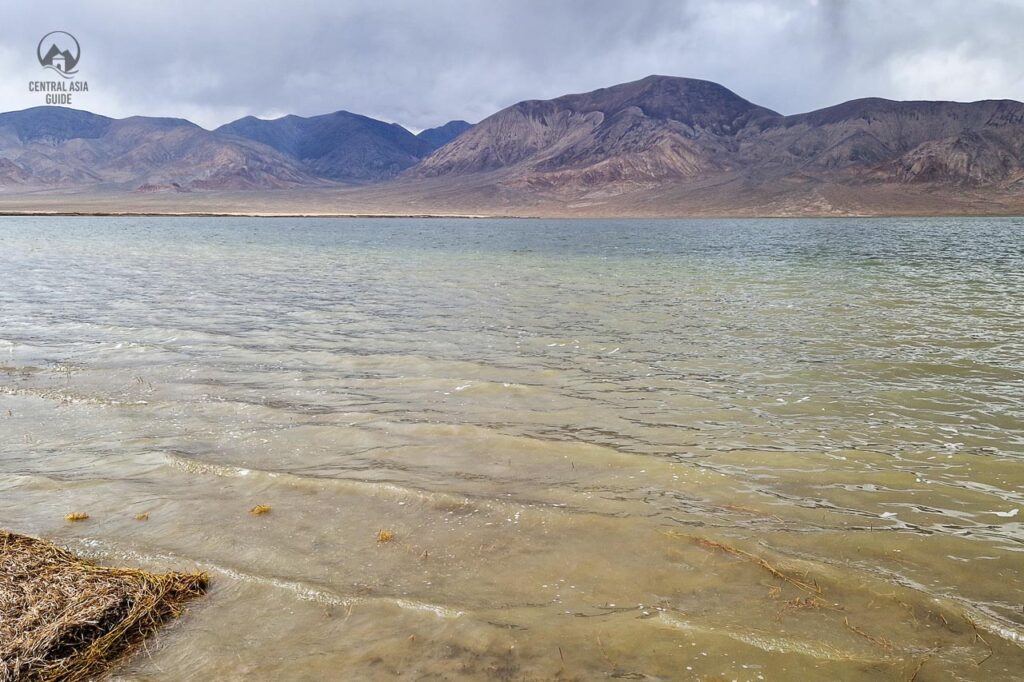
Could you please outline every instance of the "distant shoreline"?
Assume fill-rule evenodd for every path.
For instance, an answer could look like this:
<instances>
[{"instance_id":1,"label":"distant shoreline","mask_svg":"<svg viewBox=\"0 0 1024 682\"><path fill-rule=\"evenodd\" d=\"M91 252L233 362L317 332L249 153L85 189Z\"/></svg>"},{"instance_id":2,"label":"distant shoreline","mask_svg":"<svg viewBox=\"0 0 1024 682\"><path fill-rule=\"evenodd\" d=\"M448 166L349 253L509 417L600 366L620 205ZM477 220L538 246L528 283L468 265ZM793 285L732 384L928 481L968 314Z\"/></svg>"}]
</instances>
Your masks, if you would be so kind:
<instances>
[{"instance_id":1,"label":"distant shoreline","mask_svg":"<svg viewBox=\"0 0 1024 682\"><path fill-rule=\"evenodd\" d=\"M348 213L279 213L257 212L174 212L152 211L0 211L0 217L239 217L262 218L342 218L367 219L371 218L460 219L522 219L537 218L541 216L508 216L457 214L436 214L420 213L398 214Z\"/></svg>"},{"instance_id":2,"label":"distant shoreline","mask_svg":"<svg viewBox=\"0 0 1024 682\"><path fill-rule=\"evenodd\" d=\"M751 214L647 215L613 214L545 215L426 213L384 213L268 212L174 211L21 211L0 209L0 217L179 217L202 218L299 218L322 219L447 219L470 220L778 220L863 219L956 218L1024 218L1024 212L990 213L960 213L946 212L924 213L856 213L836 214L832 213L787 215L781 214Z\"/></svg>"}]
</instances>

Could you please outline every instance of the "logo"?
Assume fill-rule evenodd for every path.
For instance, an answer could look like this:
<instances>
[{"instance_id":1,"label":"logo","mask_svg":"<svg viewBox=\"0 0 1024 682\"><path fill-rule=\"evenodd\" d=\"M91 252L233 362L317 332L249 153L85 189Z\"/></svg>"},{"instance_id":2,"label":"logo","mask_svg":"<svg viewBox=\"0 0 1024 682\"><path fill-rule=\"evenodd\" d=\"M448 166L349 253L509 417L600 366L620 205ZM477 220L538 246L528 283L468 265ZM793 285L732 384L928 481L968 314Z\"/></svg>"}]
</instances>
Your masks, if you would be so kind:
<instances>
[{"instance_id":1,"label":"logo","mask_svg":"<svg viewBox=\"0 0 1024 682\"><path fill-rule=\"evenodd\" d=\"M89 90L87 81L76 79L81 52L79 43L73 35L64 31L53 31L42 37L37 46L37 59L42 67L53 71L60 75L62 79L29 81L29 92L44 94L43 100L46 105L58 105L71 106L73 93L85 93Z\"/></svg>"},{"instance_id":2,"label":"logo","mask_svg":"<svg viewBox=\"0 0 1024 682\"><path fill-rule=\"evenodd\" d=\"M80 46L76 38L69 33L62 31L54 31L45 35L40 41L37 48L37 57L41 65L45 68L52 69L65 78L72 78L77 71L76 67L80 58Z\"/></svg>"}]
</instances>

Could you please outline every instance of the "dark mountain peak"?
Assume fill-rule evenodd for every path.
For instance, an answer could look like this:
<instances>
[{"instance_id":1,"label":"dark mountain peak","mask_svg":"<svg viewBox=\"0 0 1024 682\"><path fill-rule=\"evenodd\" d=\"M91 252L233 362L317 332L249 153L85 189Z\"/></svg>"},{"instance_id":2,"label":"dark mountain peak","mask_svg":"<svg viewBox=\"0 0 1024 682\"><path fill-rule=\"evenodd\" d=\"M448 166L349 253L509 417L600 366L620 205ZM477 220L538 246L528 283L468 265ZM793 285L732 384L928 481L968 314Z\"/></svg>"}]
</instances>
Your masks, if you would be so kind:
<instances>
[{"instance_id":1,"label":"dark mountain peak","mask_svg":"<svg viewBox=\"0 0 1024 682\"><path fill-rule=\"evenodd\" d=\"M14 183L48 188L86 186L103 184L121 189L177 187L187 189L263 189L318 183L288 158L267 147L244 140L233 140L208 131L185 119L137 116L120 119L113 119L83 111L58 107L37 107L27 110L0 115L0 156L10 162L0 174L0 185Z\"/></svg>"},{"instance_id":2,"label":"dark mountain peak","mask_svg":"<svg viewBox=\"0 0 1024 682\"><path fill-rule=\"evenodd\" d=\"M906 102L874 97L868 97L851 100L835 105L803 114L798 114L785 117L787 124L802 123L809 123L815 125L826 125L855 120L866 120L870 118L889 115L898 115L903 112L908 112L914 108L912 102ZM938 102L928 104L943 104Z\"/></svg>"},{"instance_id":3,"label":"dark mountain peak","mask_svg":"<svg viewBox=\"0 0 1024 682\"><path fill-rule=\"evenodd\" d=\"M432 150L431 146L401 126L344 110L309 117L287 116L273 120L265 120L248 117L226 124L215 131L219 134L249 139L267 145L301 163L310 173L323 178L351 182L363 182L386 179L413 165Z\"/></svg>"},{"instance_id":4,"label":"dark mountain peak","mask_svg":"<svg viewBox=\"0 0 1024 682\"><path fill-rule=\"evenodd\" d=\"M342 122L360 123L370 125L382 126L382 127L395 125L381 120L346 110L339 110L329 113L311 116L307 117L301 120L313 122L344 121Z\"/></svg>"},{"instance_id":5,"label":"dark mountain peak","mask_svg":"<svg viewBox=\"0 0 1024 682\"><path fill-rule=\"evenodd\" d=\"M203 130L200 126L186 119L173 117L131 116L117 121L118 124L124 126L136 126L150 128L158 130L164 130L176 128L185 128Z\"/></svg>"},{"instance_id":6,"label":"dark mountain peak","mask_svg":"<svg viewBox=\"0 0 1024 682\"><path fill-rule=\"evenodd\" d=\"M785 124L789 126L803 123L818 126L858 121L879 121L887 119L919 120L923 118L941 117L975 123L992 118L992 123L1001 122L1019 123L1024 112L1024 103L1012 100L985 100L970 102L913 100L902 101L873 97L852 100L811 112L785 117Z\"/></svg>"},{"instance_id":7,"label":"dark mountain peak","mask_svg":"<svg viewBox=\"0 0 1024 682\"><path fill-rule=\"evenodd\" d=\"M692 78L652 75L639 80L585 93L568 95L557 98L552 102L581 111L600 111L607 116L616 114L627 108L637 108L647 117L663 120L674 120L690 126L710 129L717 133L728 132L754 117L779 117L778 113L752 103L726 88L714 82Z\"/></svg>"},{"instance_id":8,"label":"dark mountain peak","mask_svg":"<svg viewBox=\"0 0 1024 682\"><path fill-rule=\"evenodd\" d=\"M322 114L304 117L304 120L308 120L313 121L318 120L341 119L352 119L369 118L346 110L342 109Z\"/></svg>"},{"instance_id":9,"label":"dark mountain peak","mask_svg":"<svg viewBox=\"0 0 1024 682\"><path fill-rule=\"evenodd\" d=\"M732 100L739 104L750 107L754 106L749 102L721 84L708 80L686 77L652 74L639 80L605 88L609 91L621 91L625 93L635 92L639 96L650 96L693 97L698 98L717 97L723 100Z\"/></svg>"},{"instance_id":10,"label":"dark mountain peak","mask_svg":"<svg viewBox=\"0 0 1024 682\"><path fill-rule=\"evenodd\" d=\"M339 110L330 114L323 115L323 117L311 117L310 121L322 118L349 122L353 124L360 125L379 130L388 130L402 137L416 137L403 126L397 123L384 121L360 114L355 113L345 110Z\"/></svg>"},{"instance_id":11,"label":"dark mountain peak","mask_svg":"<svg viewBox=\"0 0 1024 682\"><path fill-rule=\"evenodd\" d=\"M637 176L646 180L667 175L693 175L722 164L712 158L721 155L714 149L753 121L781 119L780 114L754 104L716 83L697 79L653 75L639 80L583 93L566 95L549 100L530 100L521 102L490 116L427 158L415 172L428 176L491 171L526 162L546 172L569 165L574 171L608 161L589 181L598 182L608 173L620 178ZM659 157L649 164L638 156Z\"/></svg>"},{"instance_id":12,"label":"dark mountain peak","mask_svg":"<svg viewBox=\"0 0 1024 682\"><path fill-rule=\"evenodd\" d=\"M82 138L88 139L97 138L104 134L111 125L113 119L86 111L56 106L40 106L18 111L0 114L0 130L7 128L13 131L20 141L42 141L59 142L71 139Z\"/></svg>"},{"instance_id":13,"label":"dark mountain peak","mask_svg":"<svg viewBox=\"0 0 1024 682\"><path fill-rule=\"evenodd\" d=\"M473 127L471 124L463 120L452 120L441 126L427 129L420 132L416 137L427 142L435 149L441 147L457 137L467 130Z\"/></svg>"}]
</instances>

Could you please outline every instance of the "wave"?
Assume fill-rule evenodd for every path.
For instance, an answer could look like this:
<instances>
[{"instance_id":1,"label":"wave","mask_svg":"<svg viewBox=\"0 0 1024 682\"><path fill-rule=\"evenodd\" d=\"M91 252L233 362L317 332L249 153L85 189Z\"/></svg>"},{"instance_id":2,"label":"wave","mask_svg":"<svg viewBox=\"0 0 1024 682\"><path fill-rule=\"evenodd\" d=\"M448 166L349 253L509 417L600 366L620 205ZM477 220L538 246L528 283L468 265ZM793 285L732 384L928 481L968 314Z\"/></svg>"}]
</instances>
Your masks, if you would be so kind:
<instances>
[{"instance_id":1,"label":"wave","mask_svg":"<svg viewBox=\"0 0 1024 682\"><path fill-rule=\"evenodd\" d=\"M350 595L308 582L254 574L213 562L177 555L138 552L96 539L72 541L76 554L92 560L100 560L114 558L146 565L178 565L188 563L200 570L216 575L221 575L240 582L270 587L289 592L301 600L346 608L362 604L393 606L404 610L427 612L444 619L455 619L464 616L466 612L446 606L402 597L379 595Z\"/></svg>"}]
</instances>

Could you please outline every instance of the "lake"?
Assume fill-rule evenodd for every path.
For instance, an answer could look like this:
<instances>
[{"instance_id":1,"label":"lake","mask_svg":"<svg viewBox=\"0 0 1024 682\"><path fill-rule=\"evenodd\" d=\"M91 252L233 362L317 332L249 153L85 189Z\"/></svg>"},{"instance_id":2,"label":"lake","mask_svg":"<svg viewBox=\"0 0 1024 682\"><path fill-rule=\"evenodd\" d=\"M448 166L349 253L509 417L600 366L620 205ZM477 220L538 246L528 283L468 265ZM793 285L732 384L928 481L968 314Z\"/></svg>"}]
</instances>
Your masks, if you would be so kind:
<instances>
[{"instance_id":1,"label":"lake","mask_svg":"<svg viewBox=\"0 0 1024 682\"><path fill-rule=\"evenodd\" d=\"M0 528L45 537L104 564L210 571L213 589L120 671L130 679L865 680L1019 680L1024 667L1024 220L1018 219L889 219L641 221L7 217L0 227ZM63 520L73 510L90 514L84 523Z\"/></svg>"}]
</instances>

